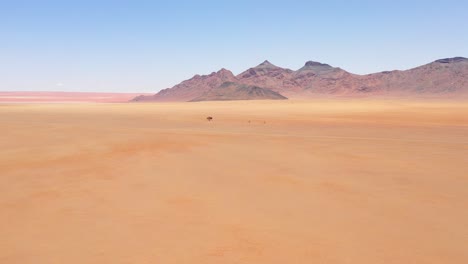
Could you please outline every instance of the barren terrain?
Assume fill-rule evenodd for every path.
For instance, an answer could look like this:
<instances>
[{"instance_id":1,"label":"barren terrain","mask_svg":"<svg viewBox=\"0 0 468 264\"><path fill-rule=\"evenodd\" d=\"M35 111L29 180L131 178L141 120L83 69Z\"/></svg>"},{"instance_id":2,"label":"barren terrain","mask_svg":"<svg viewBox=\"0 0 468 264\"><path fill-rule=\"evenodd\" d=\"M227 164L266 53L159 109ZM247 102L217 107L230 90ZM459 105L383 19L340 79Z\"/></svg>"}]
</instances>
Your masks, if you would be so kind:
<instances>
[{"instance_id":1,"label":"barren terrain","mask_svg":"<svg viewBox=\"0 0 468 264\"><path fill-rule=\"evenodd\" d=\"M278 264L291 263L354 263L358 264L445 263L457 264L468 263L468 102L382 100L371 99L347 100L322 100L306 101L252 101L140 104L0 104L0 263L16 264L89 263L201 263L205 264L234 263ZM212 123L206 120L206 116L214 116Z\"/></svg>"},{"instance_id":2,"label":"barren terrain","mask_svg":"<svg viewBox=\"0 0 468 264\"><path fill-rule=\"evenodd\" d=\"M136 96L142 95L142 93L109 93L87 92L48 92L26 91L4 92L0 91L0 103L70 103L93 103L126 102L135 97Z\"/></svg>"}]
</instances>

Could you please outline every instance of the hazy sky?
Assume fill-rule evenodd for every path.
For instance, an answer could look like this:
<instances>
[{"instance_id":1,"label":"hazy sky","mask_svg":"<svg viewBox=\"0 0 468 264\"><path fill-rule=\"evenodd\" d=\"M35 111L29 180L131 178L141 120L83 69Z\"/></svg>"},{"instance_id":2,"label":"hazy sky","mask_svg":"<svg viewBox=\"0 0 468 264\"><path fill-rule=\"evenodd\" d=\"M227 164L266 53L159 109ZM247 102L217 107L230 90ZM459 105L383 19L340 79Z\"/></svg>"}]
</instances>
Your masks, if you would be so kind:
<instances>
[{"instance_id":1,"label":"hazy sky","mask_svg":"<svg viewBox=\"0 0 468 264\"><path fill-rule=\"evenodd\" d=\"M397 69L406 69L433 61L440 58L460 56L468 57L468 1L439 0L411 1L337 1L297 1L293 0L283 1L242 0L234 1L146 1L130 0L126 1L72 0L43 1L0 0L0 91L31 90L98 91L154 92L174 85L196 74L207 74L223 67L231 70L236 74L267 59L276 65L297 70L308 60L320 61L358 74Z\"/></svg>"}]
</instances>

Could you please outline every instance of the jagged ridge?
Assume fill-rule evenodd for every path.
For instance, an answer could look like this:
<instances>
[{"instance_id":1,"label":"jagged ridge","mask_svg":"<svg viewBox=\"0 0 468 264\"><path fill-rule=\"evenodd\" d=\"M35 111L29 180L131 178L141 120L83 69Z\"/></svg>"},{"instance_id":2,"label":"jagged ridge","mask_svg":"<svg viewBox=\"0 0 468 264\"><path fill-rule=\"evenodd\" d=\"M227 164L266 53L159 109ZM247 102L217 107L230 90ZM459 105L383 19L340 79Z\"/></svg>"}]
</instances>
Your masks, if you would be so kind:
<instances>
[{"instance_id":1,"label":"jagged ridge","mask_svg":"<svg viewBox=\"0 0 468 264\"><path fill-rule=\"evenodd\" d=\"M203 76L198 75L169 89L165 89L153 96L137 96L133 101L139 102L150 101L191 101L204 95L208 95L211 90L215 89L213 93L223 91L218 89L223 84L227 82L234 83L238 86L243 85L255 86L261 89L266 89L291 98L301 98L321 95L348 96L397 95L439 95L468 96L468 59L463 57L456 57L437 60L431 63L405 71L388 71L365 75L357 75L323 63L311 61L306 62L303 67L296 71L279 67L266 61L235 76L229 71L225 69Z\"/></svg>"}]
</instances>

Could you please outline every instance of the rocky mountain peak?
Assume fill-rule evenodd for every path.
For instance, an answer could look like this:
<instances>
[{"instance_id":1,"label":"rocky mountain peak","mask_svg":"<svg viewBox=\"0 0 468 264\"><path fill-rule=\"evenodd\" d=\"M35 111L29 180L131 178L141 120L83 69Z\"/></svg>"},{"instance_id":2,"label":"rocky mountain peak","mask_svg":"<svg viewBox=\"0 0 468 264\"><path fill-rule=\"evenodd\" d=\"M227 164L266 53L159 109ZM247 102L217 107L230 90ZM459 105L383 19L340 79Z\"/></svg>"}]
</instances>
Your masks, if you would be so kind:
<instances>
[{"instance_id":1,"label":"rocky mountain peak","mask_svg":"<svg viewBox=\"0 0 468 264\"><path fill-rule=\"evenodd\" d=\"M455 57L451 58L447 58L434 61L437 63L445 63L443 64L450 63L456 63L465 61L468 62L468 59L463 57Z\"/></svg>"},{"instance_id":2,"label":"rocky mountain peak","mask_svg":"<svg viewBox=\"0 0 468 264\"><path fill-rule=\"evenodd\" d=\"M331 67L330 65L318 62L312 61L308 61L305 63L305 67Z\"/></svg>"},{"instance_id":3,"label":"rocky mountain peak","mask_svg":"<svg viewBox=\"0 0 468 264\"><path fill-rule=\"evenodd\" d=\"M278 67L271 63L267 60L266 60L263 62L254 68L278 68Z\"/></svg>"},{"instance_id":4,"label":"rocky mountain peak","mask_svg":"<svg viewBox=\"0 0 468 264\"><path fill-rule=\"evenodd\" d=\"M234 76L232 72L224 68L220 69L217 73L217 75L224 76L232 76L232 77Z\"/></svg>"}]
</instances>

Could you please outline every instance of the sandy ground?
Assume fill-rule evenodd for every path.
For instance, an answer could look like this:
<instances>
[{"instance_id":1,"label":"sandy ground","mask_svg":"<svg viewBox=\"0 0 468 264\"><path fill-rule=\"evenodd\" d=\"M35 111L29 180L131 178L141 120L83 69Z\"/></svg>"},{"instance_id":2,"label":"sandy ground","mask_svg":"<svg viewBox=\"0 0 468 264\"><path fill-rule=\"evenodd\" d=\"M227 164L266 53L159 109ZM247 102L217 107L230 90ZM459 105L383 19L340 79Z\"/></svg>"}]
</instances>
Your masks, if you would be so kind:
<instances>
[{"instance_id":1,"label":"sandy ground","mask_svg":"<svg viewBox=\"0 0 468 264\"><path fill-rule=\"evenodd\" d=\"M154 104L80 104L0 105L0 263L42 264L61 263L204 263L279 263L387 263L468 263L468 103L370 100L317 100L311 101L170 103ZM214 122L206 122L207 115L214 116Z\"/></svg>"}]
</instances>

